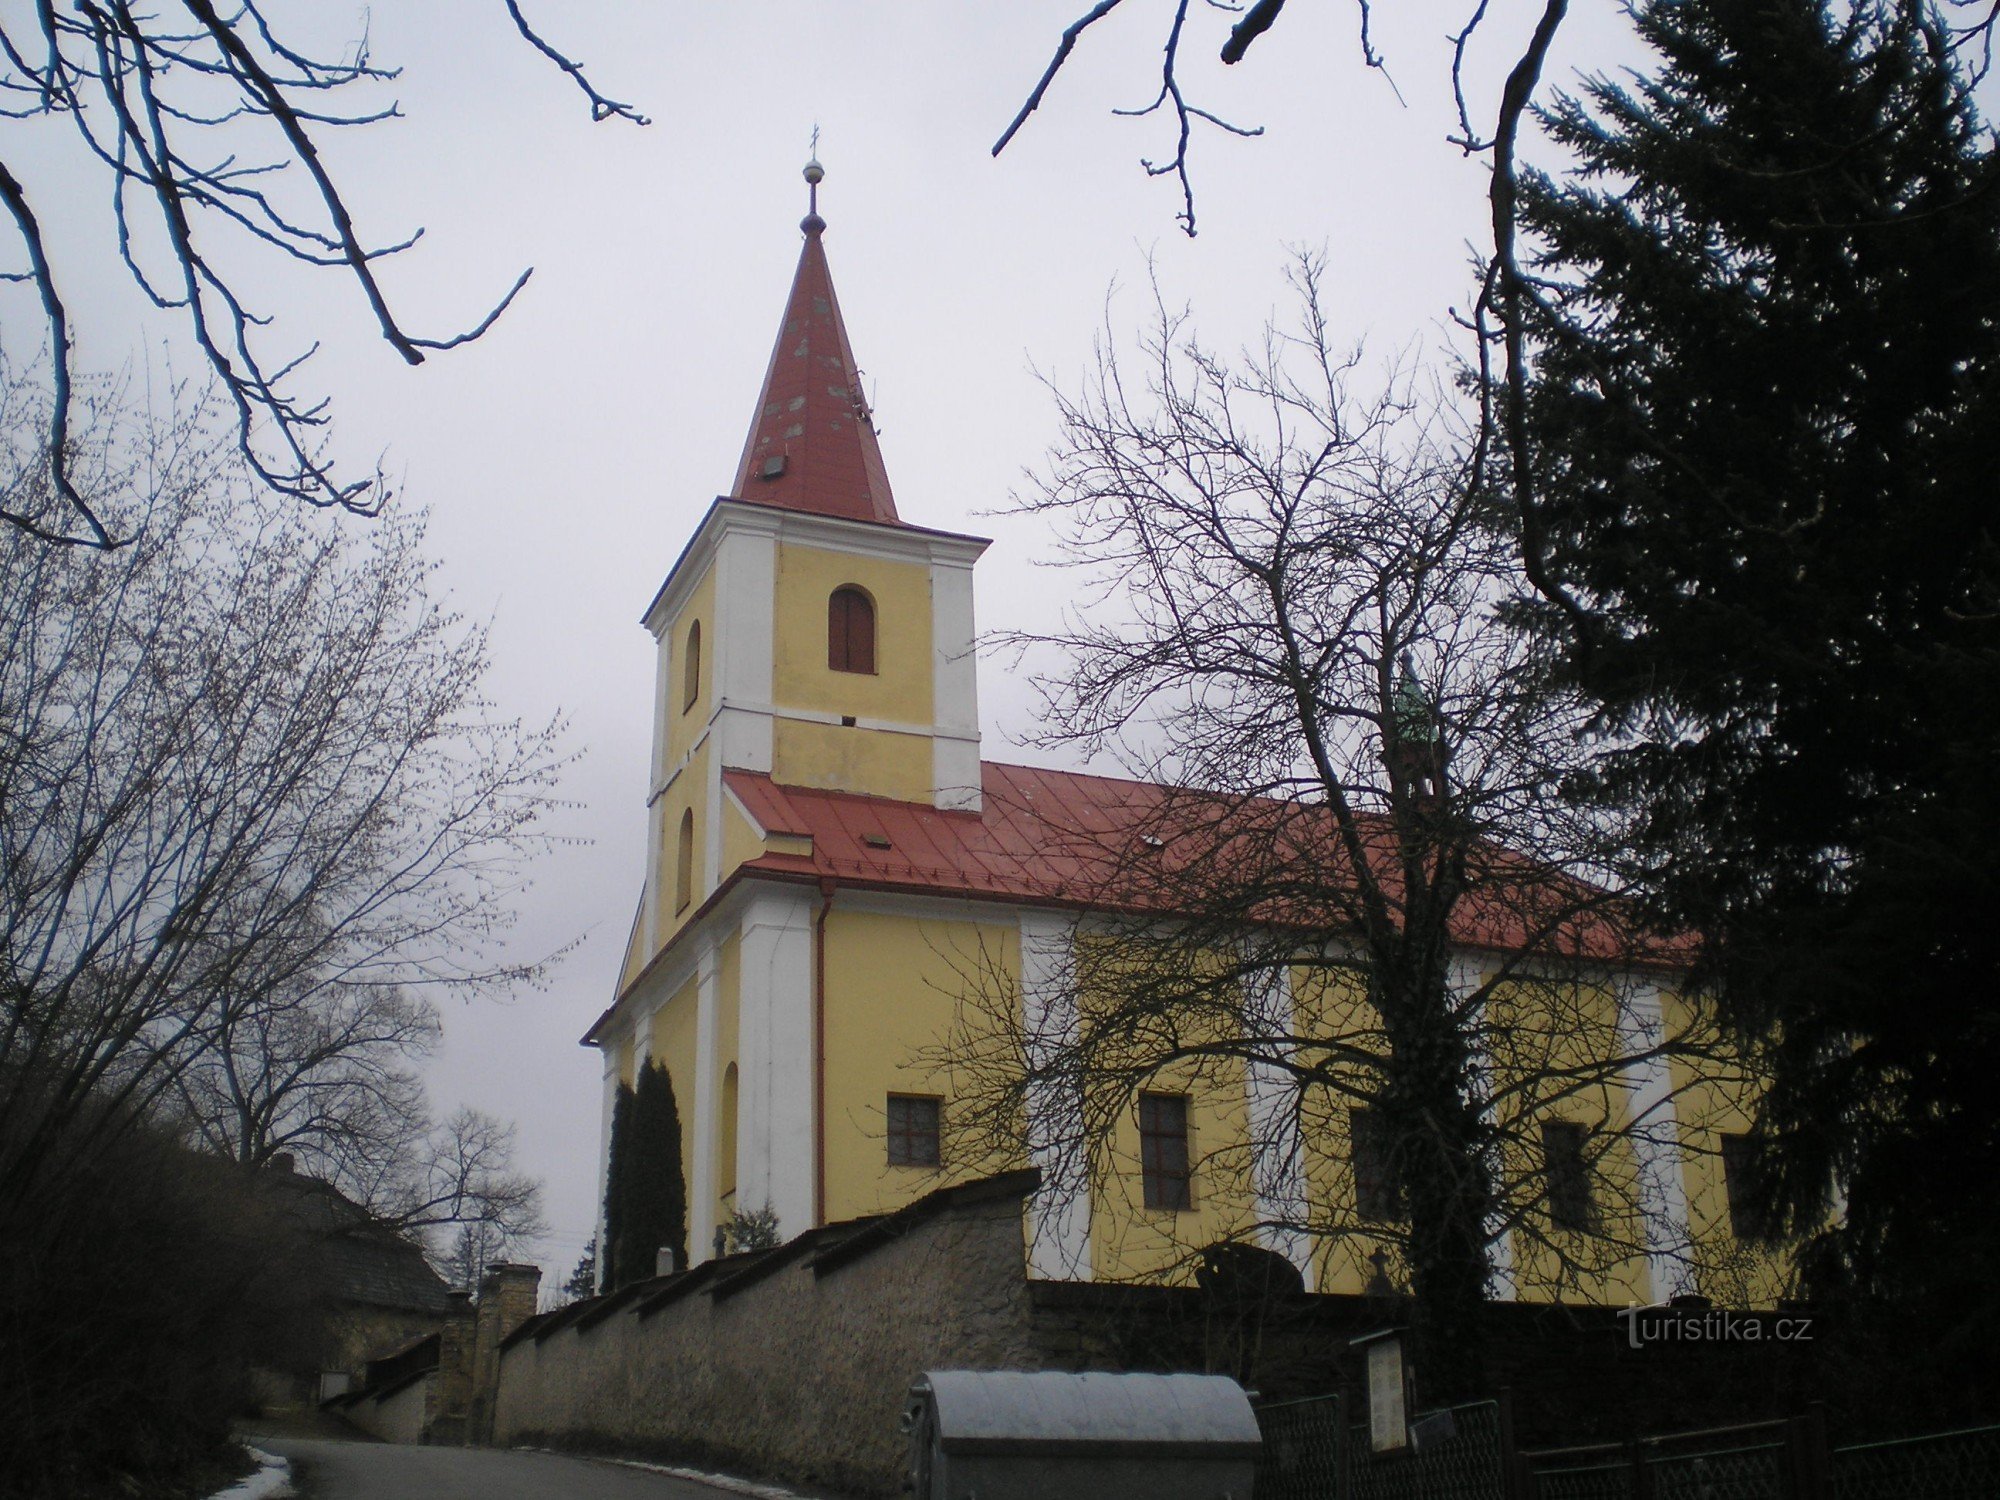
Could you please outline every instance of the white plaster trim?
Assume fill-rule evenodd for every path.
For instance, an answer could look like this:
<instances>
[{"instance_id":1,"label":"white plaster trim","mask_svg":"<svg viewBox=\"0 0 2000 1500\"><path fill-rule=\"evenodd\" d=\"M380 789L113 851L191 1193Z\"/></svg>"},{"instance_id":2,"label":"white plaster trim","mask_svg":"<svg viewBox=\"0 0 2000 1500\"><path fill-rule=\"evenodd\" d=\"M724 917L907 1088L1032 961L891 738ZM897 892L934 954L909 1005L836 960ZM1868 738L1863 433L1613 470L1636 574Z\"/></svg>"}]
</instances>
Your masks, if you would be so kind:
<instances>
[{"instance_id":1,"label":"white plaster trim","mask_svg":"<svg viewBox=\"0 0 2000 1500\"><path fill-rule=\"evenodd\" d=\"M716 1076L718 1018L717 973L712 926L700 934L696 967L697 995L695 1075L692 1091L693 1097L687 1106L693 1121L693 1180L690 1186L689 1222L691 1265L713 1257L713 1236L716 1225L714 1165L718 1107Z\"/></svg>"},{"instance_id":2,"label":"white plaster trim","mask_svg":"<svg viewBox=\"0 0 2000 1500\"><path fill-rule=\"evenodd\" d=\"M842 889L837 900L840 911L905 918L924 923L964 923L1000 928L1017 928L1020 921L1018 909L1004 901L977 901L906 893Z\"/></svg>"},{"instance_id":3,"label":"white plaster trim","mask_svg":"<svg viewBox=\"0 0 2000 1500\"><path fill-rule=\"evenodd\" d=\"M600 1143L596 1181L594 1233L599 1250L594 1264L598 1279L597 1290L603 1291L602 1276L604 1269L610 1262L606 1240L604 1208L608 1190L608 1161L611 1127L617 1088L619 1082L615 1047L606 1046L602 1051L603 1073L601 1088Z\"/></svg>"},{"instance_id":4,"label":"white plaster trim","mask_svg":"<svg viewBox=\"0 0 2000 1500\"><path fill-rule=\"evenodd\" d=\"M1245 1066L1246 1105L1252 1152L1253 1207L1259 1222L1259 1242L1283 1256L1300 1270L1307 1291L1313 1290L1314 1274L1311 1237L1307 1232L1309 1204L1299 1112L1299 1088L1284 1062L1294 1048L1286 1041L1295 1031L1289 964L1253 973L1245 982L1244 1010L1251 1037L1270 1038L1269 1056L1251 1056Z\"/></svg>"},{"instance_id":5,"label":"white plaster trim","mask_svg":"<svg viewBox=\"0 0 2000 1500\"><path fill-rule=\"evenodd\" d=\"M778 512L776 535L782 540L806 544L818 549L868 557L924 563L955 563L968 569L990 545L989 539L962 534L868 523L801 512Z\"/></svg>"},{"instance_id":6,"label":"white plaster trim","mask_svg":"<svg viewBox=\"0 0 2000 1500\"><path fill-rule=\"evenodd\" d=\"M728 536L745 534L796 541L824 550L919 563L947 562L969 567L991 545L988 539L909 527L888 526L789 511L718 497L671 569L644 614L643 621L656 635L678 612L708 561Z\"/></svg>"},{"instance_id":7,"label":"white plaster trim","mask_svg":"<svg viewBox=\"0 0 2000 1500\"><path fill-rule=\"evenodd\" d=\"M1044 1079L1030 1086L1026 1102L1028 1147L1031 1161L1041 1172L1043 1181L1028 1206L1029 1274L1044 1280L1090 1280L1092 1276L1091 1216L1092 1204L1083 1131L1081 1081ZM1078 1020L1071 961L1071 923L1059 914L1029 909L1019 913L1022 1017L1030 1065L1042 1065L1076 1037Z\"/></svg>"},{"instance_id":8,"label":"white plaster trim","mask_svg":"<svg viewBox=\"0 0 2000 1500\"><path fill-rule=\"evenodd\" d=\"M897 734L962 741L976 746L981 742L977 729L966 731L943 726L877 719L858 715L843 715L835 712L792 707L779 707L764 701L750 701L732 698L723 705L727 710L749 715L836 727L852 727ZM856 722L851 726L846 725L845 720L851 716Z\"/></svg>"},{"instance_id":9,"label":"white plaster trim","mask_svg":"<svg viewBox=\"0 0 2000 1500\"><path fill-rule=\"evenodd\" d=\"M1629 1133L1639 1171L1639 1207L1646 1246L1651 1299L1657 1304L1696 1288L1688 1254L1692 1238L1676 1107L1667 1060L1655 1051L1664 1039L1664 1013L1657 986L1649 981L1630 981L1618 989L1620 1048L1632 1060L1622 1069L1631 1090Z\"/></svg>"}]
</instances>

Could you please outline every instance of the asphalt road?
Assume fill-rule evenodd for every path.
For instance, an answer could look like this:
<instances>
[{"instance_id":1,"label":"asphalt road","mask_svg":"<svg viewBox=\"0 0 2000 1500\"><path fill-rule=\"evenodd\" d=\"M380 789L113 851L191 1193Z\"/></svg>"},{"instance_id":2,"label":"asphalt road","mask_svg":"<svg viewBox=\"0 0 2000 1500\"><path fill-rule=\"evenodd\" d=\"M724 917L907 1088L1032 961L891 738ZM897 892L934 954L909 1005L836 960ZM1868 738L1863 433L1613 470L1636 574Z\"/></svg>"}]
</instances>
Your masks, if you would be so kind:
<instances>
[{"instance_id":1,"label":"asphalt road","mask_svg":"<svg viewBox=\"0 0 2000 1500\"><path fill-rule=\"evenodd\" d=\"M728 1500L727 1493L708 1486L627 1467L547 1454L285 1437L257 1437L255 1446L291 1459L303 1479L303 1493L312 1500Z\"/></svg>"}]
</instances>

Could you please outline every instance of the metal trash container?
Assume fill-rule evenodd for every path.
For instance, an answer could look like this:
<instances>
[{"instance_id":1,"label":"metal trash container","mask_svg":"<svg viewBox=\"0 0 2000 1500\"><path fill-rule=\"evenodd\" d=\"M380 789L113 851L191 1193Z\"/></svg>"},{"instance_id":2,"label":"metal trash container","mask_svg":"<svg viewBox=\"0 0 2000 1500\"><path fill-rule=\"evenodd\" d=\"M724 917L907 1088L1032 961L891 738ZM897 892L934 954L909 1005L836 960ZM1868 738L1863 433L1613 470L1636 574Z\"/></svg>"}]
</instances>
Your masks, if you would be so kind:
<instances>
[{"instance_id":1,"label":"metal trash container","mask_svg":"<svg viewBox=\"0 0 2000 1500\"><path fill-rule=\"evenodd\" d=\"M1249 1400L1237 1382L1221 1375L950 1371L930 1371L913 1383L902 1424L910 1443L910 1488L919 1500L1185 1500L1250 1500L1261 1433Z\"/></svg>"}]
</instances>

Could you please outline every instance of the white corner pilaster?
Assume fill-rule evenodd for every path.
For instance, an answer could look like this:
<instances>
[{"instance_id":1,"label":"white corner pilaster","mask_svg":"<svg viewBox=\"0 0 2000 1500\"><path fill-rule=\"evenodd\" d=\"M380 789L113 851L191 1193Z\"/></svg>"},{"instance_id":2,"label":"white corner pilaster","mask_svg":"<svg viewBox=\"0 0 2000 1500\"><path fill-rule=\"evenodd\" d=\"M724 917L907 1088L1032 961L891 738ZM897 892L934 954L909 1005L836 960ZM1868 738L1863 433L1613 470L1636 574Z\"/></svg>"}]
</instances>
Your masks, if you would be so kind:
<instances>
[{"instance_id":1,"label":"white corner pilaster","mask_svg":"<svg viewBox=\"0 0 2000 1500\"><path fill-rule=\"evenodd\" d=\"M774 682L777 521L765 516L730 517L719 540L715 564L716 660L713 760L717 766L769 773L772 765L773 726L770 711Z\"/></svg>"},{"instance_id":2,"label":"white corner pilaster","mask_svg":"<svg viewBox=\"0 0 2000 1500\"><path fill-rule=\"evenodd\" d=\"M812 1007L814 926L818 896L807 888L791 885L760 887L748 900L741 922L738 1010L738 1204L746 1209L769 1205L777 1215L780 1232L787 1240L814 1227L814 1046Z\"/></svg>"},{"instance_id":3,"label":"white corner pilaster","mask_svg":"<svg viewBox=\"0 0 2000 1500\"><path fill-rule=\"evenodd\" d=\"M1621 1052L1628 1060L1623 1071L1630 1093L1630 1139L1637 1164L1639 1209L1646 1248L1650 1294L1656 1304L1680 1293L1696 1289L1688 1253L1692 1239L1676 1105L1668 1061L1661 1051L1665 1038L1664 1012L1657 985L1637 979L1618 995Z\"/></svg>"},{"instance_id":4,"label":"white corner pilaster","mask_svg":"<svg viewBox=\"0 0 2000 1500\"><path fill-rule=\"evenodd\" d=\"M945 809L979 811L982 805L974 608L973 567L970 562L933 562L930 569L934 671L933 698L933 780L935 805Z\"/></svg>"},{"instance_id":5,"label":"white corner pilaster","mask_svg":"<svg viewBox=\"0 0 2000 1500\"><path fill-rule=\"evenodd\" d=\"M1246 1099L1252 1158L1252 1186L1259 1241L1297 1266L1308 1291L1313 1290L1314 1274L1311 1237L1307 1230L1309 1207L1300 1116L1300 1090L1287 1063L1294 1048L1291 1039L1296 1035L1289 964L1255 972L1245 980L1244 1013L1250 1041L1260 1044L1245 1067Z\"/></svg>"},{"instance_id":6,"label":"white corner pilaster","mask_svg":"<svg viewBox=\"0 0 2000 1500\"><path fill-rule=\"evenodd\" d=\"M1518 1282L1512 1232L1503 1227L1504 1215L1496 1211L1487 1224L1491 1289L1496 1301L1518 1300ZM1474 1078L1483 1117L1490 1113L1494 1082L1495 1065L1487 1042L1483 1016L1472 1017ZM1485 981L1478 961L1467 954L1454 954L1449 961L1447 985L1455 1004L1462 1005L1477 993Z\"/></svg>"},{"instance_id":7,"label":"white corner pilaster","mask_svg":"<svg viewBox=\"0 0 2000 1500\"><path fill-rule=\"evenodd\" d=\"M1091 1229L1092 1207L1080 1082L1064 1066L1064 1055L1076 1040L1078 1021L1072 955L1073 926L1068 919L1050 912L1025 911L1020 914L1021 1000L1027 1064L1033 1074L1026 1096L1029 1157L1041 1173L1042 1183L1028 1204L1028 1272L1038 1279L1088 1281L1092 1276Z\"/></svg>"}]
</instances>

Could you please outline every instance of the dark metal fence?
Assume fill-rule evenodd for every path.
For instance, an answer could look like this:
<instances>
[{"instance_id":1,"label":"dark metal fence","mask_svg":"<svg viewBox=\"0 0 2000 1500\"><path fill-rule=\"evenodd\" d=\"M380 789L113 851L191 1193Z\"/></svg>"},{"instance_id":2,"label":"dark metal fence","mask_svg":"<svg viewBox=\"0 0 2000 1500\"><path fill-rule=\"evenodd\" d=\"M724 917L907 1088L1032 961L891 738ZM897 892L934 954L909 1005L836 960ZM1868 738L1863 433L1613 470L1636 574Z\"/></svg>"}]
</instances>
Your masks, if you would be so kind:
<instances>
[{"instance_id":1,"label":"dark metal fence","mask_svg":"<svg viewBox=\"0 0 2000 1500\"><path fill-rule=\"evenodd\" d=\"M1256 1473L1255 1500L1996 1500L2000 1495L2000 1425L1836 1448L1829 1445L1822 1414L1603 1444L1515 1453L1505 1401L1476 1403L1422 1416L1413 1425L1420 1440L1410 1450L1379 1456L1371 1452L1366 1425L1354 1422L1338 1396L1264 1405L1258 1412L1265 1447Z\"/></svg>"},{"instance_id":2,"label":"dark metal fence","mask_svg":"<svg viewBox=\"0 0 2000 1500\"><path fill-rule=\"evenodd\" d=\"M1257 1414L1264 1444L1255 1473L1254 1500L1323 1500L1343 1493L1338 1474L1342 1454L1343 1402L1337 1395L1263 1405Z\"/></svg>"},{"instance_id":3,"label":"dark metal fence","mask_svg":"<svg viewBox=\"0 0 2000 1500\"><path fill-rule=\"evenodd\" d=\"M1410 1449L1379 1456L1371 1452L1367 1425L1350 1421L1338 1396L1264 1405L1257 1412L1265 1444L1256 1475L1255 1500L1500 1500L1506 1465L1506 1419L1498 1402L1480 1402L1421 1415L1414 1424L1419 1440Z\"/></svg>"},{"instance_id":4,"label":"dark metal fence","mask_svg":"<svg viewBox=\"0 0 2000 1500\"><path fill-rule=\"evenodd\" d=\"M1370 1453L1366 1424L1349 1427L1352 1458L1349 1469L1350 1486L1340 1500L1451 1500L1498 1500L1504 1493L1503 1417L1498 1402L1486 1401L1421 1415L1413 1425L1420 1440L1411 1449L1379 1456Z\"/></svg>"},{"instance_id":5,"label":"dark metal fence","mask_svg":"<svg viewBox=\"0 0 2000 1500\"><path fill-rule=\"evenodd\" d=\"M1519 1459L1519 1491L1535 1500L1734 1500L1791 1500L1797 1491L1792 1481L1799 1441L1792 1422L1774 1421L1652 1437L1621 1444L1603 1444L1524 1452Z\"/></svg>"},{"instance_id":6,"label":"dark metal fence","mask_svg":"<svg viewBox=\"0 0 2000 1500\"><path fill-rule=\"evenodd\" d=\"M1929 1500L1990 1500L2000 1493L2000 1425L1839 1448L1832 1451L1832 1493L1835 1500L1906 1500L1907 1496Z\"/></svg>"}]
</instances>

